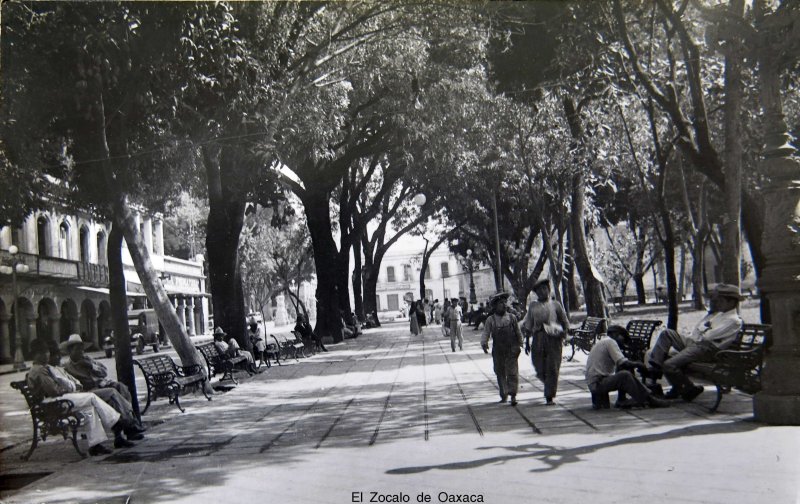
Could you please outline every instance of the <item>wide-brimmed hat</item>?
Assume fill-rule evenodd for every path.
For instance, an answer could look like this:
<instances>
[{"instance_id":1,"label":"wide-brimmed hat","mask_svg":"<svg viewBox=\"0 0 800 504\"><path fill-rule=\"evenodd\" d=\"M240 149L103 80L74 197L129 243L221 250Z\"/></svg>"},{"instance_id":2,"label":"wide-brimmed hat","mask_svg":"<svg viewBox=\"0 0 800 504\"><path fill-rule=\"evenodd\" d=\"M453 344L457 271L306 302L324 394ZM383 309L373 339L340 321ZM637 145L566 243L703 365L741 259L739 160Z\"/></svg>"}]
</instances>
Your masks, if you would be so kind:
<instances>
[{"instance_id":1,"label":"wide-brimmed hat","mask_svg":"<svg viewBox=\"0 0 800 504\"><path fill-rule=\"evenodd\" d=\"M69 352L69 349L74 345L81 344L85 350L91 343L84 342L79 334L71 334L66 341L60 343L59 348L63 351Z\"/></svg>"},{"instance_id":2,"label":"wide-brimmed hat","mask_svg":"<svg viewBox=\"0 0 800 504\"><path fill-rule=\"evenodd\" d=\"M218 336L217 335L221 336L225 336L227 335L221 327L216 327L214 331L214 336Z\"/></svg>"},{"instance_id":3,"label":"wide-brimmed hat","mask_svg":"<svg viewBox=\"0 0 800 504\"><path fill-rule=\"evenodd\" d=\"M746 298L740 294L739 288L733 285L724 283L719 283L714 286L710 293L712 295L716 295L722 297L726 297L736 299L740 301Z\"/></svg>"},{"instance_id":4,"label":"wide-brimmed hat","mask_svg":"<svg viewBox=\"0 0 800 504\"><path fill-rule=\"evenodd\" d=\"M500 301L505 301L510 297L510 293L509 293L505 291L498 291L490 297L489 301L491 305L493 305Z\"/></svg>"},{"instance_id":5,"label":"wide-brimmed hat","mask_svg":"<svg viewBox=\"0 0 800 504\"><path fill-rule=\"evenodd\" d=\"M534 283L533 288L534 290L538 288L538 287L542 285L546 285L550 288L550 282L549 278L545 277L541 278Z\"/></svg>"}]
</instances>

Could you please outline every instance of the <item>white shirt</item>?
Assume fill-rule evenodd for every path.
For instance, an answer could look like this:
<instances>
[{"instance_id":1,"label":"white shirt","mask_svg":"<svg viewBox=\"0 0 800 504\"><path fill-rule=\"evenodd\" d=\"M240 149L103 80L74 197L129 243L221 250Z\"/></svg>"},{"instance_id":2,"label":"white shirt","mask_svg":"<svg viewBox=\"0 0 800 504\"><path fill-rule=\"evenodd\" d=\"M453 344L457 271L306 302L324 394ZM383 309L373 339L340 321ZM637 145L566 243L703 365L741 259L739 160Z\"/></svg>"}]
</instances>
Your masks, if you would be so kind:
<instances>
[{"instance_id":1,"label":"white shirt","mask_svg":"<svg viewBox=\"0 0 800 504\"><path fill-rule=\"evenodd\" d=\"M716 312L708 314L702 319L698 323L689 336L690 339L698 343L703 342L709 342L721 349L727 348L733 341L736 337L742 326L742 321L735 309L724 312Z\"/></svg>"}]
</instances>

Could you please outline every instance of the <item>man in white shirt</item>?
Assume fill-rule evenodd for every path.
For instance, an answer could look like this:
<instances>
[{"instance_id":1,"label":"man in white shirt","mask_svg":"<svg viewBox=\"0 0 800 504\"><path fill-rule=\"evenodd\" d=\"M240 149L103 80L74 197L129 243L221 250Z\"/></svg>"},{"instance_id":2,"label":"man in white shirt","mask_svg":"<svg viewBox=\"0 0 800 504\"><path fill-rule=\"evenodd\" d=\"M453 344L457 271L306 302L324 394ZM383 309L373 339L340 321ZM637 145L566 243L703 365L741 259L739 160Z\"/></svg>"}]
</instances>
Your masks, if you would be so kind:
<instances>
[{"instance_id":1,"label":"man in white shirt","mask_svg":"<svg viewBox=\"0 0 800 504\"><path fill-rule=\"evenodd\" d=\"M717 284L710 294L710 312L695 327L690 335L682 336L676 331L669 329L662 331L650 353L648 361L652 374L662 372L673 388L664 397L670 399L681 397L689 403L703 391L703 387L694 385L682 370L691 362L704 362L712 360L719 351L728 348L735 339L742 326L742 321L738 314L738 302L743 299L737 287L729 284ZM679 352L670 357L669 352L673 348Z\"/></svg>"},{"instance_id":2,"label":"man in white shirt","mask_svg":"<svg viewBox=\"0 0 800 504\"><path fill-rule=\"evenodd\" d=\"M668 402L654 397L650 390L636 378L632 371L636 369L645 369L644 363L636 361L629 361L622 353L619 345L624 344L625 337L623 333L609 331L608 335L597 341L588 356L586 366L586 381L592 396L593 409L610 408L608 393L614 391L618 391L617 407L641 406L662 407L669 406ZM624 400L628 394L632 397L629 401Z\"/></svg>"}]
</instances>

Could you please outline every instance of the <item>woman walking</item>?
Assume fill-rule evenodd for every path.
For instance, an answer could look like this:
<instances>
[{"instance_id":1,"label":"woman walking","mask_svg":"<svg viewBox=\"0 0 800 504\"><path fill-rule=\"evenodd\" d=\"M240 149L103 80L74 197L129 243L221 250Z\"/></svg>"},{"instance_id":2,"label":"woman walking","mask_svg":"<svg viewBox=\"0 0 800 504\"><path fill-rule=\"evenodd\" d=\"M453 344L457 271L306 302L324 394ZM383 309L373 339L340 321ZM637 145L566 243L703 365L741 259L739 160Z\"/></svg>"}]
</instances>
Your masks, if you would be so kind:
<instances>
[{"instance_id":1,"label":"woman walking","mask_svg":"<svg viewBox=\"0 0 800 504\"><path fill-rule=\"evenodd\" d=\"M533 365L538 379L544 383L544 394L547 405L553 405L557 390L558 377L562 356L563 345L569 326L569 322L562 304L558 301L550 298L550 285L548 279L541 279L535 283L533 289L537 297L529 306L523 325L523 329L525 333L525 353L531 355ZM533 336L533 345L529 340Z\"/></svg>"}]
</instances>

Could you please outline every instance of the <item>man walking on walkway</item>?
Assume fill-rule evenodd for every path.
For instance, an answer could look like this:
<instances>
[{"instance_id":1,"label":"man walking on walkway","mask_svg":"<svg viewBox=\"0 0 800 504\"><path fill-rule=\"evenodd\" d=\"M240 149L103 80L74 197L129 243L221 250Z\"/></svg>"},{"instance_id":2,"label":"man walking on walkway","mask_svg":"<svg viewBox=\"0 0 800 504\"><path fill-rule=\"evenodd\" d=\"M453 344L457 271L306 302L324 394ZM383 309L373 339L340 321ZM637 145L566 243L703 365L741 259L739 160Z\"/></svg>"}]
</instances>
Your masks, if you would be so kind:
<instances>
[{"instance_id":1,"label":"man walking on walkway","mask_svg":"<svg viewBox=\"0 0 800 504\"><path fill-rule=\"evenodd\" d=\"M505 292L500 292L491 297L490 302L493 306L493 314L486 319L480 345L486 354L489 350L488 343L490 336L493 340L492 351L494 369L497 379L501 399L500 403L505 403L510 395L511 401L511 406L516 406L517 402L516 397L518 386L518 358L521 352L522 342L522 335L516 318L506 311L506 304L509 294Z\"/></svg>"},{"instance_id":2,"label":"man walking on walkway","mask_svg":"<svg viewBox=\"0 0 800 504\"><path fill-rule=\"evenodd\" d=\"M455 344L457 338L459 350L463 349L462 321L461 320L463 312L456 298L453 298L452 303L447 315L449 319L449 332L452 352L455 352Z\"/></svg>"},{"instance_id":3,"label":"man walking on walkway","mask_svg":"<svg viewBox=\"0 0 800 504\"><path fill-rule=\"evenodd\" d=\"M558 378L562 355L563 343L569 327L569 322L562 304L556 300L550 299L550 285L548 279L541 279L535 283L533 289L537 297L537 301L532 301L528 309L523 325L523 329L526 333L526 354L532 351L532 361L538 379L544 383L544 393L547 405L553 405L557 390ZM532 335L533 339L532 349L529 340Z\"/></svg>"}]
</instances>

